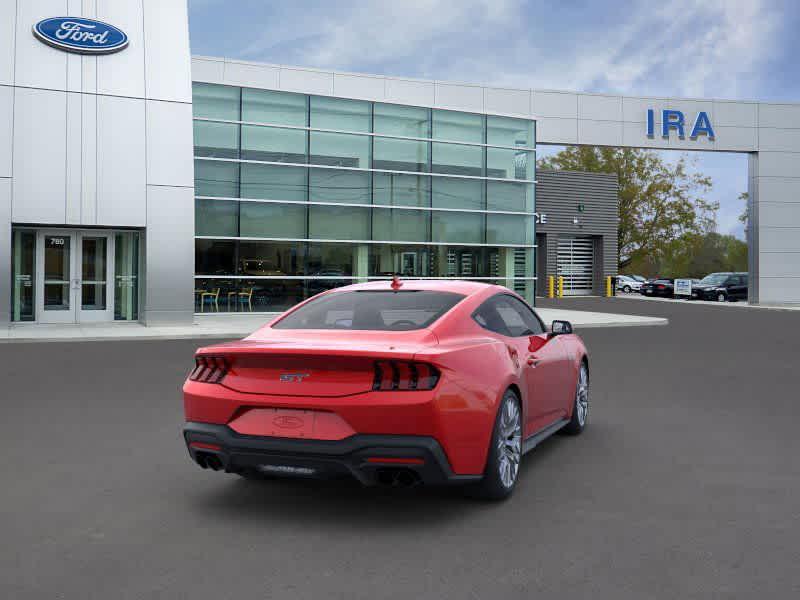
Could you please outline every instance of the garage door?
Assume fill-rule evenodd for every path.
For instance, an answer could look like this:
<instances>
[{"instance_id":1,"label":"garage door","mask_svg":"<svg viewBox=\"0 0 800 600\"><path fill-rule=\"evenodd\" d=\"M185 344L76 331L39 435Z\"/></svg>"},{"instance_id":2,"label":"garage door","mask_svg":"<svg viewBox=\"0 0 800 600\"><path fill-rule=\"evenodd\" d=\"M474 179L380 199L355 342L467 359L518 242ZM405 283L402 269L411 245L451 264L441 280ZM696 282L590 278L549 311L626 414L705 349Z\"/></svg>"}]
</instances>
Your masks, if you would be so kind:
<instances>
[{"instance_id":1,"label":"garage door","mask_svg":"<svg viewBox=\"0 0 800 600\"><path fill-rule=\"evenodd\" d=\"M564 295L588 295L592 293L593 283L594 251L593 239L589 237L559 237L558 241L557 264L557 274L564 277Z\"/></svg>"}]
</instances>

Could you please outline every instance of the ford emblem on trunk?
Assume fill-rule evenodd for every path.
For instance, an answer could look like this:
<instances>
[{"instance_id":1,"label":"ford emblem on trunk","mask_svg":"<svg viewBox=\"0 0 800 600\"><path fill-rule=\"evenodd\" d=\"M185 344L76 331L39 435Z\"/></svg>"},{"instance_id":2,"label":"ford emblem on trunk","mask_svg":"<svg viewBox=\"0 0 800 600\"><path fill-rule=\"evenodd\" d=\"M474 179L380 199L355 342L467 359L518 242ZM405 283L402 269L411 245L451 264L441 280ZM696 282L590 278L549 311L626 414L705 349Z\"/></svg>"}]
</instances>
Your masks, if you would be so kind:
<instances>
[{"instance_id":1,"label":"ford emblem on trunk","mask_svg":"<svg viewBox=\"0 0 800 600\"><path fill-rule=\"evenodd\" d=\"M128 46L128 36L123 31L112 25L97 20L79 17L52 17L40 21L33 26L33 34L41 41L58 49L70 52L86 54L107 54L119 51Z\"/></svg>"}]
</instances>

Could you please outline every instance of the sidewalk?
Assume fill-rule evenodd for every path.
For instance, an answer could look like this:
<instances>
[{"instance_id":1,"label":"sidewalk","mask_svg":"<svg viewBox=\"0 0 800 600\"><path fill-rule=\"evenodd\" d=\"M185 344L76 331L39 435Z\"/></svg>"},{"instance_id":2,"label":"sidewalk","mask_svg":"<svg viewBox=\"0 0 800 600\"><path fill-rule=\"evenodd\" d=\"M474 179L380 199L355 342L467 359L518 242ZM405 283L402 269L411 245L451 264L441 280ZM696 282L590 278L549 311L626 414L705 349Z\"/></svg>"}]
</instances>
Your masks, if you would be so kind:
<instances>
[{"instance_id":1,"label":"sidewalk","mask_svg":"<svg viewBox=\"0 0 800 600\"><path fill-rule=\"evenodd\" d=\"M273 318L277 313L255 315L237 314L196 316L194 325L171 327L158 326L148 327L138 323L81 324L59 325L15 324L0 330L0 343L9 342L99 341L104 340L214 338L240 338L249 334ZM664 318L583 311L542 308L536 310L546 325L555 320L568 320L578 330L591 327L617 327L668 324L668 319Z\"/></svg>"}]
</instances>

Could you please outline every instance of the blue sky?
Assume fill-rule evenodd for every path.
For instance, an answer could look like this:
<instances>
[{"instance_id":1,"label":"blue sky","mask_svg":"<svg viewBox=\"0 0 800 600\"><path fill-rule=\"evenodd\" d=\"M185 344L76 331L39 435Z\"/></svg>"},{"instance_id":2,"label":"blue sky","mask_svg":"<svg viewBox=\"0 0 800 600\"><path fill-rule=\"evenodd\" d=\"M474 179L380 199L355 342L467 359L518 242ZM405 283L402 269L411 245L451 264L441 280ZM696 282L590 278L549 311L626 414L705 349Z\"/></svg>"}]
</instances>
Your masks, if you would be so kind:
<instances>
[{"instance_id":1,"label":"blue sky","mask_svg":"<svg viewBox=\"0 0 800 600\"><path fill-rule=\"evenodd\" d=\"M796 64L800 44L800 3L795 0L679 0L671 2L632 0L617 2L575 1L468 0L338 1L189 0L192 53L197 54L352 71L520 87L650 95L800 101L800 67ZM709 199L720 201L719 232L743 234L737 219L742 207L736 196L746 189L746 155L697 152L697 169L713 177L714 189Z\"/></svg>"}]
</instances>

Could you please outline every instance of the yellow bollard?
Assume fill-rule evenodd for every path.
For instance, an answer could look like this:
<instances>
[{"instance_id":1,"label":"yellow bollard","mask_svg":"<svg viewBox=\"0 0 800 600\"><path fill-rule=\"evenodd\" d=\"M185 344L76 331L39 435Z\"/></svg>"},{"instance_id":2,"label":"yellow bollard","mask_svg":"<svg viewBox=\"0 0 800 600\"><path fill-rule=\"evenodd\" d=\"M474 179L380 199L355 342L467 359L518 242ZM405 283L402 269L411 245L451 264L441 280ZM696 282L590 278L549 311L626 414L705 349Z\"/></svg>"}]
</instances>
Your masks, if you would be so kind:
<instances>
[{"instance_id":1,"label":"yellow bollard","mask_svg":"<svg viewBox=\"0 0 800 600\"><path fill-rule=\"evenodd\" d=\"M558 296L559 298L563 298L564 288L564 278L563 276L559 276L558 281Z\"/></svg>"},{"instance_id":2,"label":"yellow bollard","mask_svg":"<svg viewBox=\"0 0 800 600\"><path fill-rule=\"evenodd\" d=\"M613 294L612 293L612 277L607 275L606 280L606 296L610 298Z\"/></svg>"},{"instance_id":3,"label":"yellow bollard","mask_svg":"<svg viewBox=\"0 0 800 600\"><path fill-rule=\"evenodd\" d=\"M554 276L550 275L548 279L548 298L554 298L555 294L555 280Z\"/></svg>"}]
</instances>

